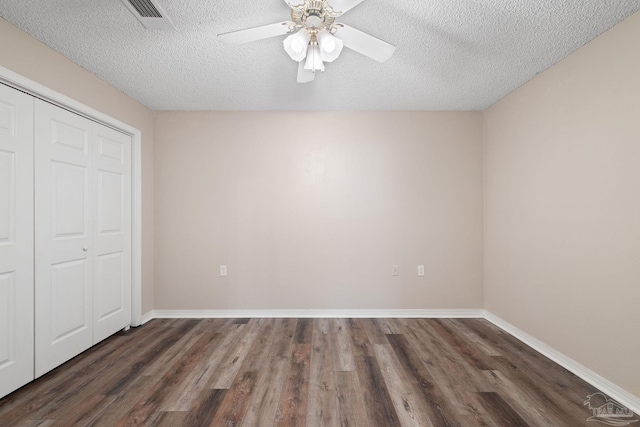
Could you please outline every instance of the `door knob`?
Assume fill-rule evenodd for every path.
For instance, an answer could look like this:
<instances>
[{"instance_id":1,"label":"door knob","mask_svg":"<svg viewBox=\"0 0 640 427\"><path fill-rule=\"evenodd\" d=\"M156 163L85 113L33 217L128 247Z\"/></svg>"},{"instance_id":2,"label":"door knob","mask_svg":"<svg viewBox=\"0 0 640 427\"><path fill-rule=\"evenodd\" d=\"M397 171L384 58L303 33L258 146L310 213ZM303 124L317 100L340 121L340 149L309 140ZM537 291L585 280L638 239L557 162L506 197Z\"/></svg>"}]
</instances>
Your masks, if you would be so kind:
<instances>
[{"instance_id":1,"label":"door knob","mask_svg":"<svg viewBox=\"0 0 640 427\"><path fill-rule=\"evenodd\" d=\"M86 252L90 249L87 247L83 247L83 251Z\"/></svg>"}]
</instances>

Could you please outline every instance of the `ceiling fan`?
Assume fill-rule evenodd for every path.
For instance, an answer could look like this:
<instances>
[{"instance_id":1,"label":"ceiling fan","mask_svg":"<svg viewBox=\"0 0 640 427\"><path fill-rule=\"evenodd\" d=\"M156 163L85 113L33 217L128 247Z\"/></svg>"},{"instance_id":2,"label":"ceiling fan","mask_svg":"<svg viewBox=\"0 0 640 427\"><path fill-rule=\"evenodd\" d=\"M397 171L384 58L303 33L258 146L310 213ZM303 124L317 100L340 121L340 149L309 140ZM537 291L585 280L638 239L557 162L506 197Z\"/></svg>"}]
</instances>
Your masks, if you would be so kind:
<instances>
[{"instance_id":1,"label":"ceiling fan","mask_svg":"<svg viewBox=\"0 0 640 427\"><path fill-rule=\"evenodd\" d=\"M289 35L283 40L284 49L291 58L299 63L297 79L298 83L306 83L314 80L316 70L325 71L324 62L332 62L337 59L344 46L380 62L384 62L392 56L395 50L395 46L345 24L335 21L346 12L365 0L285 0L291 9L291 20L217 35L222 42L233 44L241 44L283 35Z\"/></svg>"}]
</instances>

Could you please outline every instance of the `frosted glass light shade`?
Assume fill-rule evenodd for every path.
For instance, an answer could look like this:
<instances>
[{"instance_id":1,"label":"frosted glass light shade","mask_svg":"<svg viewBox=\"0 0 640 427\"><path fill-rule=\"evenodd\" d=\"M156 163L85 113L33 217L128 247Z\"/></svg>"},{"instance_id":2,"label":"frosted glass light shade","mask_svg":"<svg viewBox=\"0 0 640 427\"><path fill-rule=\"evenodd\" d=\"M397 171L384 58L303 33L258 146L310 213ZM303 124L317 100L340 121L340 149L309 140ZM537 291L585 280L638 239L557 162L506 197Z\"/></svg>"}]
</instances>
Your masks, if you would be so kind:
<instances>
[{"instance_id":1,"label":"frosted glass light shade","mask_svg":"<svg viewBox=\"0 0 640 427\"><path fill-rule=\"evenodd\" d=\"M324 71L325 69L321 56L320 47L316 44L314 44L309 46L305 64L304 69L308 70L312 70L314 72L318 70Z\"/></svg>"},{"instance_id":2,"label":"frosted glass light shade","mask_svg":"<svg viewBox=\"0 0 640 427\"><path fill-rule=\"evenodd\" d=\"M318 43L320 50L321 57L324 62L332 62L338 58L343 48L343 41L340 39L334 36L325 30L322 30L317 35Z\"/></svg>"},{"instance_id":3,"label":"frosted glass light shade","mask_svg":"<svg viewBox=\"0 0 640 427\"><path fill-rule=\"evenodd\" d=\"M302 61L306 57L309 43L310 39L310 36L307 30L303 28L296 33L292 34L285 38L283 42L284 48L288 55L294 60L298 62Z\"/></svg>"}]
</instances>

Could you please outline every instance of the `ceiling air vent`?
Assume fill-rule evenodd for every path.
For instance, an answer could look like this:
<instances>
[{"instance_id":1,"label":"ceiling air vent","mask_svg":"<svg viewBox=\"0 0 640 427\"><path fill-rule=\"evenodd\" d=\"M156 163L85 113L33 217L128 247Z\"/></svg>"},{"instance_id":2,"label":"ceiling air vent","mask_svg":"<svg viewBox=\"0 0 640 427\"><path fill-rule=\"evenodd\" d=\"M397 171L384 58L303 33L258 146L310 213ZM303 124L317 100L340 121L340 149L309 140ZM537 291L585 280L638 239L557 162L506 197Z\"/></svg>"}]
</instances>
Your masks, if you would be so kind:
<instances>
[{"instance_id":1,"label":"ceiling air vent","mask_svg":"<svg viewBox=\"0 0 640 427\"><path fill-rule=\"evenodd\" d=\"M125 5L142 24L146 28L150 30L174 30L175 28L172 23L156 0L121 0Z\"/></svg>"}]
</instances>

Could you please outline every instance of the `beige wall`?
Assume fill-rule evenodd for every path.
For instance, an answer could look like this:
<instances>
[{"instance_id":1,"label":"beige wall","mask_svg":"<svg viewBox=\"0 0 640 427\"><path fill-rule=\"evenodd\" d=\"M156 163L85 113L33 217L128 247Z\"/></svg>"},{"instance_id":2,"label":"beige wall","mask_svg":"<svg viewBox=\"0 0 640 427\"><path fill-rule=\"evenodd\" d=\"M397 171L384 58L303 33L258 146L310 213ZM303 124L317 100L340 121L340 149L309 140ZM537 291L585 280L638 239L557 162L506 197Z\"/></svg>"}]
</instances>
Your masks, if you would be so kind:
<instances>
[{"instance_id":1,"label":"beige wall","mask_svg":"<svg viewBox=\"0 0 640 427\"><path fill-rule=\"evenodd\" d=\"M6 21L0 17L0 65L119 120L141 130L142 134L142 289L143 314L153 308L153 152L153 121L152 112L141 104L116 89Z\"/></svg>"},{"instance_id":2,"label":"beige wall","mask_svg":"<svg viewBox=\"0 0 640 427\"><path fill-rule=\"evenodd\" d=\"M634 394L640 397L640 325L638 314L640 295L640 48L640 12L591 42L511 94L486 111L486 161L485 308Z\"/></svg>"},{"instance_id":3,"label":"beige wall","mask_svg":"<svg viewBox=\"0 0 640 427\"><path fill-rule=\"evenodd\" d=\"M482 118L481 113L367 112L156 112L155 117L155 309L275 309L482 308L482 173L483 163ZM222 263L229 267L229 276L221 279L218 268ZM392 265L401 265L400 277L391 277ZM417 277L418 264L426 265L426 277Z\"/></svg>"}]
</instances>

